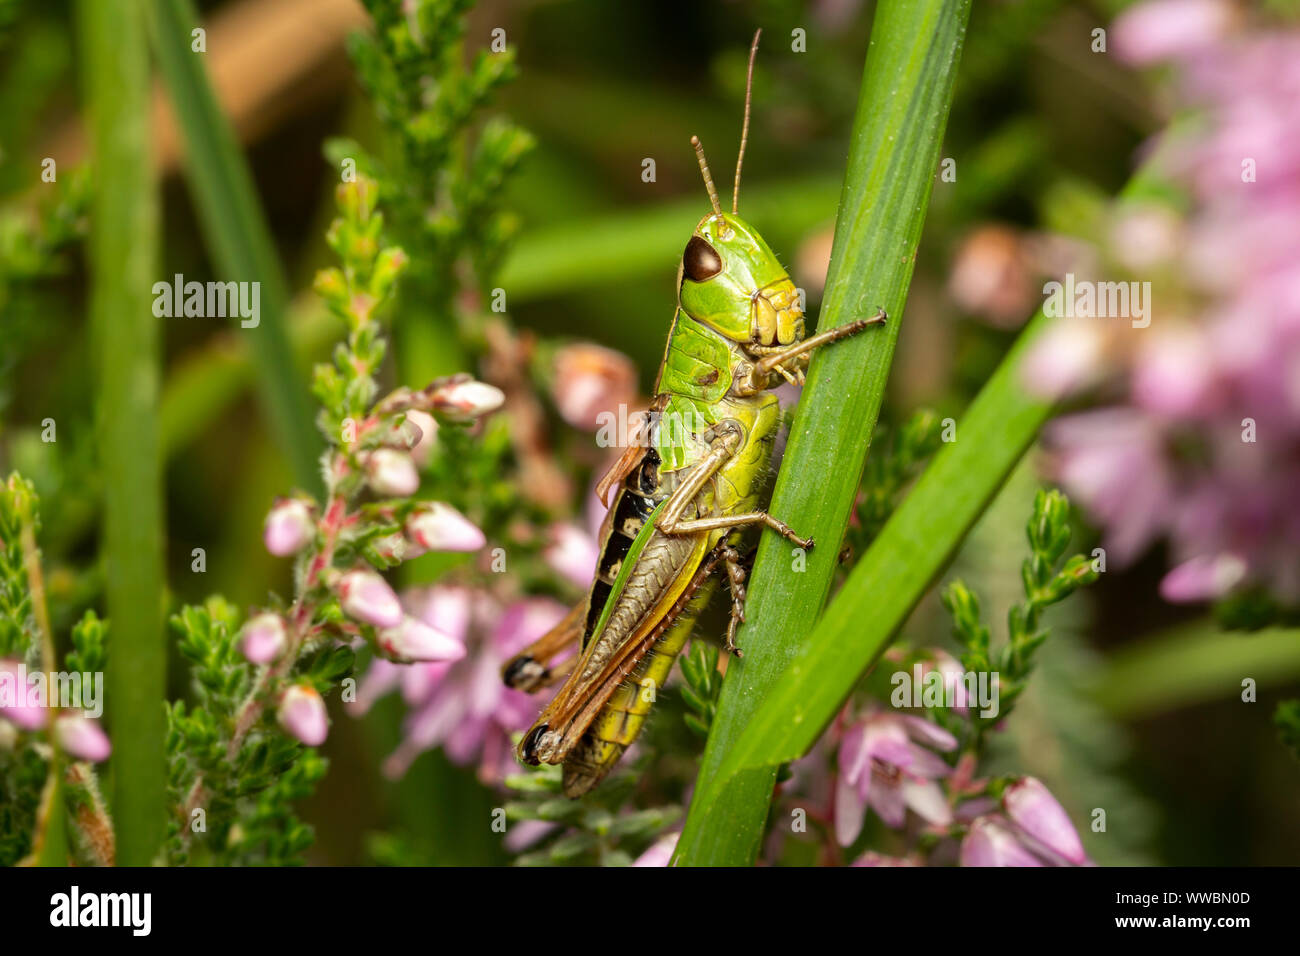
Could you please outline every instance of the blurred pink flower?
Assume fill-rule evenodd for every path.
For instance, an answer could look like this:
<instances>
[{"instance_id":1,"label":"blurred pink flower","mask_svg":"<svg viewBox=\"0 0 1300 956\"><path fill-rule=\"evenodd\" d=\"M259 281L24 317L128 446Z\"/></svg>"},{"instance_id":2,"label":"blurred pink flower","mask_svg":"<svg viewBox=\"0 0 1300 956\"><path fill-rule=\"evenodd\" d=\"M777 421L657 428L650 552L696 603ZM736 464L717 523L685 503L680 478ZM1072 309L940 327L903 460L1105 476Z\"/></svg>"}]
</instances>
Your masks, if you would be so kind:
<instances>
[{"instance_id":1,"label":"blurred pink flower","mask_svg":"<svg viewBox=\"0 0 1300 956\"><path fill-rule=\"evenodd\" d=\"M343 574L337 589L343 611L358 620L377 627L394 627L401 623L404 615L398 597L382 576L371 570L358 570Z\"/></svg>"},{"instance_id":2,"label":"blurred pink flower","mask_svg":"<svg viewBox=\"0 0 1300 956\"><path fill-rule=\"evenodd\" d=\"M1066 812L1042 783L1033 777L1023 777L1009 785L1003 795L1003 807L1009 819L1024 833L1050 851L1076 866L1088 862L1081 841Z\"/></svg>"},{"instance_id":3,"label":"blurred pink flower","mask_svg":"<svg viewBox=\"0 0 1300 956\"><path fill-rule=\"evenodd\" d=\"M508 659L559 622L568 609L546 598L526 598L502 608L491 596L461 587L440 585L408 592L405 601L410 614L464 647L461 660L403 665L383 660L374 661L363 680L353 710L362 714L379 697L399 687L410 709L405 725L405 738L384 764L385 774L399 778L421 752L441 746L451 761L461 765L477 763L481 779L493 783L516 768L510 736L529 727L539 709L539 703L524 693L507 688L501 680L501 668Z\"/></svg>"},{"instance_id":4,"label":"blurred pink flower","mask_svg":"<svg viewBox=\"0 0 1300 956\"><path fill-rule=\"evenodd\" d=\"M677 845L681 832L673 832L659 838L630 865L637 867L664 867L668 866Z\"/></svg>"},{"instance_id":5,"label":"blurred pink flower","mask_svg":"<svg viewBox=\"0 0 1300 956\"><path fill-rule=\"evenodd\" d=\"M98 721L76 714L60 714L56 720L54 730L59 747L75 759L99 763L107 760L111 753L111 744Z\"/></svg>"},{"instance_id":6,"label":"blurred pink flower","mask_svg":"<svg viewBox=\"0 0 1300 956\"><path fill-rule=\"evenodd\" d=\"M1156 0L1129 9L1114 23L1115 49L1133 62L1170 61L1175 69L1183 105L1201 113L1201 120L1155 156L1166 174L1185 184L1194 199L1182 241L1160 242L1175 277L1155 292L1159 300L1179 303L1177 316L1158 311L1151 329L1103 330L1104 320L1055 324L1034 346L1025 366L1028 387L1052 399L1088 387L1109 371L1108 389L1123 403L1057 420L1046 433L1056 476L1104 527L1107 555L1122 567L1160 538L1167 539L1174 566L1160 586L1168 601L1209 601L1240 587L1261 586L1285 603L1300 601L1300 514L1293 489L1300 486L1300 153L1293 146L1300 124L1300 30L1245 31L1237 29L1232 5L1204 0ZM1133 346L1114 356L1102 343L1132 335Z\"/></svg>"},{"instance_id":7,"label":"blurred pink flower","mask_svg":"<svg viewBox=\"0 0 1300 956\"><path fill-rule=\"evenodd\" d=\"M1224 35L1234 20L1234 7L1226 0L1154 0L1130 7L1117 18L1112 28L1114 49L1121 59L1140 65L1193 55L1210 47Z\"/></svg>"},{"instance_id":8,"label":"blurred pink flower","mask_svg":"<svg viewBox=\"0 0 1300 956\"><path fill-rule=\"evenodd\" d=\"M37 701L31 691L26 667L20 662L12 660L0 660L0 718L4 718L23 730L34 731L44 727L49 716L43 701Z\"/></svg>"},{"instance_id":9,"label":"blurred pink flower","mask_svg":"<svg viewBox=\"0 0 1300 956\"><path fill-rule=\"evenodd\" d=\"M405 528L408 538L423 551L470 552L476 551L484 546L486 539L482 531L453 507L444 503L432 501L424 502L408 517Z\"/></svg>"},{"instance_id":10,"label":"blurred pink flower","mask_svg":"<svg viewBox=\"0 0 1300 956\"><path fill-rule=\"evenodd\" d=\"M244 626L241 637L240 646L245 657L252 663L265 664L277 659L284 651L287 645L287 634L283 618L278 613L266 612L257 615L248 620Z\"/></svg>"},{"instance_id":11,"label":"blurred pink flower","mask_svg":"<svg viewBox=\"0 0 1300 956\"><path fill-rule=\"evenodd\" d=\"M601 413L617 411L620 405L629 406L636 403L637 372L634 363L621 353L591 343L575 343L559 349L555 355L552 394L560 415L572 426L593 431L599 426Z\"/></svg>"},{"instance_id":12,"label":"blurred pink flower","mask_svg":"<svg viewBox=\"0 0 1300 956\"><path fill-rule=\"evenodd\" d=\"M897 829L903 826L907 809L911 809L929 823L944 826L951 822L952 814L942 787L936 781L951 773L951 767L933 750L950 751L957 747L957 739L937 725L916 716L876 710L844 730L838 754L839 777L835 799L835 829L838 842L844 846L851 845L860 833L866 808L873 808L888 826Z\"/></svg>"},{"instance_id":13,"label":"blurred pink flower","mask_svg":"<svg viewBox=\"0 0 1300 956\"><path fill-rule=\"evenodd\" d=\"M299 499L282 498L277 501L267 516L264 527L264 544L270 554L283 557L295 554L308 544L315 532L315 524L310 506Z\"/></svg>"}]
</instances>

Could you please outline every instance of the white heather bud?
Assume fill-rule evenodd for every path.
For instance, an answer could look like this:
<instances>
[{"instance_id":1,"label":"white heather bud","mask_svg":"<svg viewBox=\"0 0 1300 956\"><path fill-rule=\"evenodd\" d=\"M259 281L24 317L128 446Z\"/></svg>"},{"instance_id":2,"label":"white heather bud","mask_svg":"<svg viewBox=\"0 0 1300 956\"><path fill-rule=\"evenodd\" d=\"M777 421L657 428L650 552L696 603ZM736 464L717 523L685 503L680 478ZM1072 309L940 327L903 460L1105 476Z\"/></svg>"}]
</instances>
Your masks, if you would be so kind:
<instances>
[{"instance_id":1,"label":"white heather bud","mask_svg":"<svg viewBox=\"0 0 1300 956\"><path fill-rule=\"evenodd\" d=\"M406 662L421 661L429 662L458 660L465 656L465 646L450 636L418 619L408 616L398 626L380 631L378 635L379 643L386 654L395 660Z\"/></svg>"},{"instance_id":2,"label":"white heather bud","mask_svg":"<svg viewBox=\"0 0 1300 956\"><path fill-rule=\"evenodd\" d=\"M343 611L356 619L380 628L394 627L402 622L403 614L399 599L383 577L372 571L360 570L346 573L340 579L337 590Z\"/></svg>"},{"instance_id":3,"label":"white heather bud","mask_svg":"<svg viewBox=\"0 0 1300 956\"><path fill-rule=\"evenodd\" d=\"M307 685L295 684L285 692L277 712L277 719L287 732L308 746L317 746L325 741L328 731L328 719L324 701L315 689Z\"/></svg>"},{"instance_id":4,"label":"white heather bud","mask_svg":"<svg viewBox=\"0 0 1300 956\"><path fill-rule=\"evenodd\" d=\"M302 500L285 498L278 500L267 516L264 527L264 542L267 549L272 555L283 557L292 555L303 549L312 539L315 529L311 509Z\"/></svg>"},{"instance_id":5,"label":"white heather bud","mask_svg":"<svg viewBox=\"0 0 1300 956\"><path fill-rule=\"evenodd\" d=\"M471 552L482 548L487 540L481 530L450 505L439 502L428 502L423 504L407 518L406 533L415 544L425 551Z\"/></svg>"},{"instance_id":6,"label":"white heather bud","mask_svg":"<svg viewBox=\"0 0 1300 956\"><path fill-rule=\"evenodd\" d=\"M473 380L465 380L448 384L436 390L432 396L434 408L452 420L468 423L501 407L505 399L504 393L496 387Z\"/></svg>"},{"instance_id":7,"label":"white heather bud","mask_svg":"<svg viewBox=\"0 0 1300 956\"><path fill-rule=\"evenodd\" d=\"M98 722L77 714L64 714L55 719L55 733L58 744L62 750L76 759L99 763L109 758L111 751L111 743Z\"/></svg>"},{"instance_id":8,"label":"white heather bud","mask_svg":"<svg viewBox=\"0 0 1300 956\"><path fill-rule=\"evenodd\" d=\"M394 497L409 497L419 489L419 474L409 453L389 448L380 448L370 453L365 464L368 485L379 495Z\"/></svg>"},{"instance_id":9,"label":"white heather bud","mask_svg":"<svg viewBox=\"0 0 1300 956\"><path fill-rule=\"evenodd\" d=\"M271 663L282 655L287 645L287 633L283 619L278 614L267 612L252 617L244 626L240 645L243 654L251 662L259 664Z\"/></svg>"},{"instance_id":10,"label":"white heather bud","mask_svg":"<svg viewBox=\"0 0 1300 956\"><path fill-rule=\"evenodd\" d=\"M411 409L406 414L406 425L419 431L419 436L411 448L411 455L416 464L422 468L428 465L431 458L436 440L438 427L436 420L427 412L416 409Z\"/></svg>"}]
</instances>

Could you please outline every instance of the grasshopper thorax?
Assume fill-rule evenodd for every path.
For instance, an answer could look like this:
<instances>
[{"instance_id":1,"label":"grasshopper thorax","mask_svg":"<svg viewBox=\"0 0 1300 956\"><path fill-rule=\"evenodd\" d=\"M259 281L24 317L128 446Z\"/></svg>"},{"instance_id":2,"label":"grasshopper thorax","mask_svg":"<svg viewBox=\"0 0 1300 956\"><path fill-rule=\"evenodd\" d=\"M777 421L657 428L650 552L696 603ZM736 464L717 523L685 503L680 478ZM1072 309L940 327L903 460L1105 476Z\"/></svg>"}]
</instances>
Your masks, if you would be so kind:
<instances>
[{"instance_id":1,"label":"grasshopper thorax","mask_svg":"<svg viewBox=\"0 0 1300 956\"><path fill-rule=\"evenodd\" d=\"M803 315L795 287L775 255L757 231L737 215L715 212L700 221L685 249L679 273L679 305L686 314L732 340L757 350L790 344L804 337Z\"/></svg>"}]
</instances>

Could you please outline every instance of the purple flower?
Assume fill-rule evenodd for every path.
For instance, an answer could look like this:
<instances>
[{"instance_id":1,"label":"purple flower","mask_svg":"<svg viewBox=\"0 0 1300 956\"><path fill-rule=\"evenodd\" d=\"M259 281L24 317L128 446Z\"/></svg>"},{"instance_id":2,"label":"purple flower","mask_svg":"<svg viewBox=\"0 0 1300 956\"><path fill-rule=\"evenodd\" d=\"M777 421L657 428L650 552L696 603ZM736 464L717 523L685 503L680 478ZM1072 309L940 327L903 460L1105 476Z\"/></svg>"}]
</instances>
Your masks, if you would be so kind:
<instances>
[{"instance_id":1,"label":"purple flower","mask_svg":"<svg viewBox=\"0 0 1300 956\"><path fill-rule=\"evenodd\" d=\"M345 573L339 581L337 591L343 610L355 619L374 626L384 628L395 627L402 622L404 616L400 601L383 577L373 571L359 570Z\"/></svg>"},{"instance_id":2,"label":"purple flower","mask_svg":"<svg viewBox=\"0 0 1300 956\"><path fill-rule=\"evenodd\" d=\"M365 467L367 482L373 491L381 496L396 497L409 497L419 489L419 474L411 455L406 452L390 448L380 448L371 452L366 458Z\"/></svg>"},{"instance_id":3,"label":"purple flower","mask_svg":"<svg viewBox=\"0 0 1300 956\"><path fill-rule=\"evenodd\" d=\"M1158 61L1190 56L1210 48L1225 34L1235 18L1234 6L1224 0L1152 0L1129 8L1117 18L1113 26L1114 48L1120 58L1130 63L1142 65Z\"/></svg>"},{"instance_id":4,"label":"purple flower","mask_svg":"<svg viewBox=\"0 0 1300 956\"><path fill-rule=\"evenodd\" d=\"M952 813L942 788L936 781L948 775L952 769L931 748L949 752L957 747L956 738L936 725L913 715L877 711L860 720L846 730L841 740L838 756L839 776L835 800L835 825L837 841L844 846L852 844L861 830L865 810L869 805L889 827L902 828L908 808L932 824L945 827L952 821Z\"/></svg>"},{"instance_id":5,"label":"purple flower","mask_svg":"<svg viewBox=\"0 0 1300 956\"><path fill-rule=\"evenodd\" d=\"M311 540L315 532L315 525L310 506L298 499L280 498L268 514L264 527L264 544L270 554L281 557L291 556L304 548Z\"/></svg>"},{"instance_id":6,"label":"purple flower","mask_svg":"<svg viewBox=\"0 0 1300 956\"><path fill-rule=\"evenodd\" d=\"M1046 865L1043 861L1025 848L1018 836L1006 822L995 816L985 816L975 820L962 842L960 852L960 864L967 867L1038 867Z\"/></svg>"},{"instance_id":7,"label":"purple flower","mask_svg":"<svg viewBox=\"0 0 1300 956\"><path fill-rule=\"evenodd\" d=\"M55 720L54 731L59 747L75 759L99 763L107 760L111 753L111 743L98 722L77 714L62 714Z\"/></svg>"},{"instance_id":8,"label":"purple flower","mask_svg":"<svg viewBox=\"0 0 1300 956\"><path fill-rule=\"evenodd\" d=\"M421 620L408 616L396 627L381 630L378 635L379 644L391 658L400 662L432 662L457 660L465 656L464 644Z\"/></svg>"},{"instance_id":9,"label":"purple flower","mask_svg":"<svg viewBox=\"0 0 1300 956\"><path fill-rule=\"evenodd\" d=\"M26 668L21 662L10 660L0 660L0 716L24 730L33 731L44 727L47 720L48 710L38 701L33 700L27 680L28 674Z\"/></svg>"},{"instance_id":10,"label":"purple flower","mask_svg":"<svg viewBox=\"0 0 1300 956\"><path fill-rule=\"evenodd\" d=\"M1002 799L1004 810L1010 819L1020 830L1069 862L1078 865L1086 864L1087 858L1077 833L1065 811L1043 784L1033 777L1024 777L1007 787Z\"/></svg>"},{"instance_id":11,"label":"purple flower","mask_svg":"<svg viewBox=\"0 0 1300 956\"><path fill-rule=\"evenodd\" d=\"M281 616L267 611L252 618L244 626L240 646L245 657L252 663L261 664L270 663L282 655L287 645L287 634L284 622Z\"/></svg>"},{"instance_id":12,"label":"purple flower","mask_svg":"<svg viewBox=\"0 0 1300 956\"><path fill-rule=\"evenodd\" d=\"M316 690L308 685L294 684L285 691L278 708L277 719L287 732L308 746L317 746L324 742L328 733L328 718L324 701Z\"/></svg>"},{"instance_id":13,"label":"purple flower","mask_svg":"<svg viewBox=\"0 0 1300 956\"><path fill-rule=\"evenodd\" d=\"M473 552L483 547L486 542L483 532L454 508L441 502L424 502L408 517L405 530L409 538L424 551Z\"/></svg>"},{"instance_id":14,"label":"purple flower","mask_svg":"<svg viewBox=\"0 0 1300 956\"><path fill-rule=\"evenodd\" d=\"M586 531L571 523L555 524L551 529L551 542L542 555L545 561L562 576L577 587L585 589L591 585L599 556L599 544L596 538Z\"/></svg>"},{"instance_id":15,"label":"purple flower","mask_svg":"<svg viewBox=\"0 0 1300 956\"><path fill-rule=\"evenodd\" d=\"M399 687L409 707L404 740L385 762L383 771L391 777L400 777L420 753L439 746L458 765L478 764L480 778L491 783L516 769L510 736L528 727L537 714L538 705L530 696L506 687L500 677L501 668L510 657L558 623L567 610L555 600L528 597L503 608L492 596L465 588L440 585L409 592L405 597L409 614L462 645L465 652L461 660L401 665L383 660L374 661L361 684L354 710L362 713L380 696Z\"/></svg>"}]
</instances>

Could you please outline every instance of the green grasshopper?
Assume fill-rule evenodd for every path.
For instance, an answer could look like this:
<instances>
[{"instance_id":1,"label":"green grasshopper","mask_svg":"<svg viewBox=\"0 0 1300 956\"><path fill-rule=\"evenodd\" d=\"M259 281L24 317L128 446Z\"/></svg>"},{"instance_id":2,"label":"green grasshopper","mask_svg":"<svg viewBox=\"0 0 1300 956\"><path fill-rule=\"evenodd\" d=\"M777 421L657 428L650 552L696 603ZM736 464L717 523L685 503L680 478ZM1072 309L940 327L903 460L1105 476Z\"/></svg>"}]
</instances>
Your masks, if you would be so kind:
<instances>
[{"instance_id":1,"label":"green grasshopper","mask_svg":"<svg viewBox=\"0 0 1300 956\"><path fill-rule=\"evenodd\" d=\"M782 414L773 389L784 381L802 385L811 351L888 320L884 310L807 338L797 289L761 235L737 215L741 171L748 134L753 71L760 30L750 50L745 109L730 215L723 212L699 138L691 137L712 207L688 241L679 267L677 307L650 409L648 441L632 444L596 486L602 502L617 488L601 531L601 554L588 596L555 628L506 664L502 674L507 685L529 692L565 679L562 687L518 745L518 757L528 765L563 763L563 792L574 798L590 790L608 773L639 734L655 697L716 585L713 574L721 565L730 584L731 610L724 646L739 657L734 635L744 616L746 574L739 548L745 530L766 525L805 551L814 545L764 509L773 448ZM553 666L547 665L575 644L581 648Z\"/></svg>"}]
</instances>

